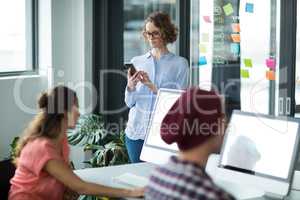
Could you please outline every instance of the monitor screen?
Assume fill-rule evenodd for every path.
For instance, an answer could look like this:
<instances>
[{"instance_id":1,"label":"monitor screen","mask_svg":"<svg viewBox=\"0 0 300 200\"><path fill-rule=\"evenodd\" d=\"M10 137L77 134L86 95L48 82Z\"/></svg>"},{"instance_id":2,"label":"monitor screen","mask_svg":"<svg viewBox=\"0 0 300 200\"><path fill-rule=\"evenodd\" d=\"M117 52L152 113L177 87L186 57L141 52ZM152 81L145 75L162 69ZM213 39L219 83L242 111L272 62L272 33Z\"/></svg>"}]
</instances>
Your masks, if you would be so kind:
<instances>
[{"instance_id":1,"label":"monitor screen","mask_svg":"<svg viewBox=\"0 0 300 200\"><path fill-rule=\"evenodd\" d=\"M160 129L162 121L169 110L181 95L183 91L181 90L161 89L158 94L157 97L155 104L148 127L147 132L147 136L145 140L145 144L144 145L152 147L175 152L179 150L176 144L174 143L170 145L165 143L161 138L160 133Z\"/></svg>"},{"instance_id":2,"label":"monitor screen","mask_svg":"<svg viewBox=\"0 0 300 200\"><path fill-rule=\"evenodd\" d=\"M220 167L247 173L269 177L274 177L286 180L291 172L293 166L291 166L295 159L298 136L298 122L290 118L281 118L264 115L259 115L234 111L225 135L221 154Z\"/></svg>"}]
</instances>

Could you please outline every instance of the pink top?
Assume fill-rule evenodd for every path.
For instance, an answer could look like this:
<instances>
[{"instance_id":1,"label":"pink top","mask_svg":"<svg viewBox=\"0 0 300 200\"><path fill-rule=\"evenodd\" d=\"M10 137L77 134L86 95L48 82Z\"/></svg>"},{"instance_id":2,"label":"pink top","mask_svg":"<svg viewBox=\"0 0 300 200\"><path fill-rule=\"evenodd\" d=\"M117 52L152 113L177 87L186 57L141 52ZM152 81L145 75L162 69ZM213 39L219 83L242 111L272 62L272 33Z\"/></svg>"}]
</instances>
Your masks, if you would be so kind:
<instances>
[{"instance_id":1,"label":"pink top","mask_svg":"<svg viewBox=\"0 0 300 200\"><path fill-rule=\"evenodd\" d=\"M18 160L18 165L14 176L11 180L11 186L9 194L9 200L36 200L49 199L62 200L65 186L56 179L42 169L49 160L62 160L68 163L69 161L69 148L68 143L67 136L65 136L62 142L63 149L61 154L60 152L49 139L45 138L39 138L32 141L26 144L22 150L20 156Z\"/></svg>"}]
</instances>

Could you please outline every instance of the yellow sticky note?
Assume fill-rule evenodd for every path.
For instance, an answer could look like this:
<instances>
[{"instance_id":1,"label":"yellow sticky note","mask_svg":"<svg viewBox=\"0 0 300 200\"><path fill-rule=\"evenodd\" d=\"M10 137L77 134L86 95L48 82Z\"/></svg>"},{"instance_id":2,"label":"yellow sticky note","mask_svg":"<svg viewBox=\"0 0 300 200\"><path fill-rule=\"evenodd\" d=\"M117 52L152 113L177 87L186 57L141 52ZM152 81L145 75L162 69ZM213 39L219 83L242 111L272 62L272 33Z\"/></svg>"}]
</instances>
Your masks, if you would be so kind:
<instances>
[{"instance_id":1,"label":"yellow sticky note","mask_svg":"<svg viewBox=\"0 0 300 200\"><path fill-rule=\"evenodd\" d=\"M204 42L209 42L209 34L207 33L202 33L201 36L202 36L201 39L202 37L201 41Z\"/></svg>"},{"instance_id":2,"label":"yellow sticky note","mask_svg":"<svg viewBox=\"0 0 300 200\"><path fill-rule=\"evenodd\" d=\"M240 24L238 23L232 23L231 28L232 26L232 31L234 32L238 32L239 34L240 30Z\"/></svg>"},{"instance_id":3,"label":"yellow sticky note","mask_svg":"<svg viewBox=\"0 0 300 200\"><path fill-rule=\"evenodd\" d=\"M269 80L275 80L275 72L273 71L266 71L266 79Z\"/></svg>"},{"instance_id":4,"label":"yellow sticky note","mask_svg":"<svg viewBox=\"0 0 300 200\"><path fill-rule=\"evenodd\" d=\"M250 67L250 69L253 65L252 64L252 60L248 58L245 58L244 61L244 63L246 67Z\"/></svg>"},{"instance_id":5,"label":"yellow sticky note","mask_svg":"<svg viewBox=\"0 0 300 200\"><path fill-rule=\"evenodd\" d=\"M233 42L238 43L240 43L240 34L231 34L231 39L232 37Z\"/></svg>"},{"instance_id":6,"label":"yellow sticky note","mask_svg":"<svg viewBox=\"0 0 300 200\"><path fill-rule=\"evenodd\" d=\"M241 69L241 77L244 78L249 78L249 71L244 69Z\"/></svg>"},{"instance_id":7,"label":"yellow sticky note","mask_svg":"<svg viewBox=\"0 0 300 200\"><path fill-rule=\"evenodd\" d=\"M224 12L226 16L227 16L231 15L234 11L231 3L229 3L224 6L223 7Z\"/></svg>"},{"instance_id":8,"label":"yellow sticky note","mask_svg":"<svg viewBox=\"0 0 300 200\"><path fill-rule=\"evenodd\" d=\"M206 45L202 44L199 45L200 53L206 53L207 52Z\"/></svg>"}]
</instances>

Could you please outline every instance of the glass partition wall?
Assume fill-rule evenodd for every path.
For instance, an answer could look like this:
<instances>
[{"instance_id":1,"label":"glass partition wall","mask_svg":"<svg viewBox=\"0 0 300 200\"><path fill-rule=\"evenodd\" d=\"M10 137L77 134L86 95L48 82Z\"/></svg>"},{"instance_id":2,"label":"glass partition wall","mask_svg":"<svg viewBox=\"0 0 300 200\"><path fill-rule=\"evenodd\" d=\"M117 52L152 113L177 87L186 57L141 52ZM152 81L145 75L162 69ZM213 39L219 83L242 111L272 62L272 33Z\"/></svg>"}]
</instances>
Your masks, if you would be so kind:
<instances>
[{"instance_id":1,"label":"glass partition wall","mask_svg":"<svg viewBox=\"0 0 300 200\"><path fill-rule=\"evenodd\" d=\"M295 117L300 118L300 31L299 27L300 17L300 3L298 3L297 6L297 24L296 41L296 63L295 68L296 66L295 73L295 83L294 81L295 87Z\"/></svg>"},{"instance_id":2,"label":"glass partition wall","mask_svg":"<svg viewBox=\"0 0 300 200\"><path fill-rule=\"evenodd\" d=\"M165 0L161 1L155 0L149 0L145 1L137 0L124 0L124 31L123 35L124 41L124 62L129 62L132 57L144 54L149 48L145 42L142 36L142 31L143 25L145 20L149 14L155 11L160 11L168 13L171 17L172 21L179 27L179 17L178 12L179 14L178 8L179 0ZM177 42L168 46L171 51L178 54L178 39Z\"/></svg>"},{"instance_id":3,"label":"glass partition wall","mask_svg":"<svg viewBox=\"0 0 300 200\"><path fill-rule=\"evenodd\" d=\"M271 114L276 114L277 110L276 97L276 87L279 77L277 71L279 58L278 53L279 35L277 30L279 27L279 18L277 12L279 4L276 0L263 1L255 0L248 1L244 0L191 0L191 22L190 39L191 37L190 61L192 70L191 79L193 85L198 85L204 89L217 89L225 98L227 115L230 115L232 109L240 109L244 111Z\"/></svg>"}]
</instances>

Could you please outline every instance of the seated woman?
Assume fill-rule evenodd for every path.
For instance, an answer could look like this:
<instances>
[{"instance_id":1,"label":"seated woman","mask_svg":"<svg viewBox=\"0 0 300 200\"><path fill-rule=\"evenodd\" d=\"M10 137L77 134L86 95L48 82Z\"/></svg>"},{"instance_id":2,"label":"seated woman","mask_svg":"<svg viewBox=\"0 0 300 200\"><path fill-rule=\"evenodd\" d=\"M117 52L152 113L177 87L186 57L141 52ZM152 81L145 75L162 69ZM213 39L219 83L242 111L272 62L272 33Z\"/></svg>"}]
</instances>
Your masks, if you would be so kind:
<instances>
[{"instance_id":1,"label":"seated woman","mask_svg":"<svg viewBox=\"0 0 300 200\"><path fill-rule=\"evenodd\" d=\"M79 115L77 94L72 90L63 86L58 86L48 93L43 93L38 102L40 111L35 118L29 125L24 134L19 141L16 160L17 168L14 176L11 180L11 188L9 194L9 199L14 200L34 200L49 199L62 200L66 187L81 194L98 195L116 197L123 197L121 196L134 197L143 195L143 189L135 189L131 190L125 189L117 189L83 181L75 174L69 166L69 150L66 132L68 128L74 128Z\"/></svg>"},{"instance_id":2,"label":"seated woman","mask_svg":"<svg viewBox=\"0 0 300 200\"><path fill-rule=\"evenodd\" d=\"M231 195L227 193L214 184L211 178L205 171L205 166L209 156L212 153L218 152L222 143L224 130L224 115L222 112L222 105L220 97L214 92L204 91L198 88L191 88L186 91L175 103L171 108L163 120L161 127L161 138L168 144L177 143L180 152L178 156L173 156L165 166L158 167L152 174L148 185L145 190L145 199L161 199L176 200L180 199L195 200L230 200L234 199Z\"/></svg>"}]
</instances>

